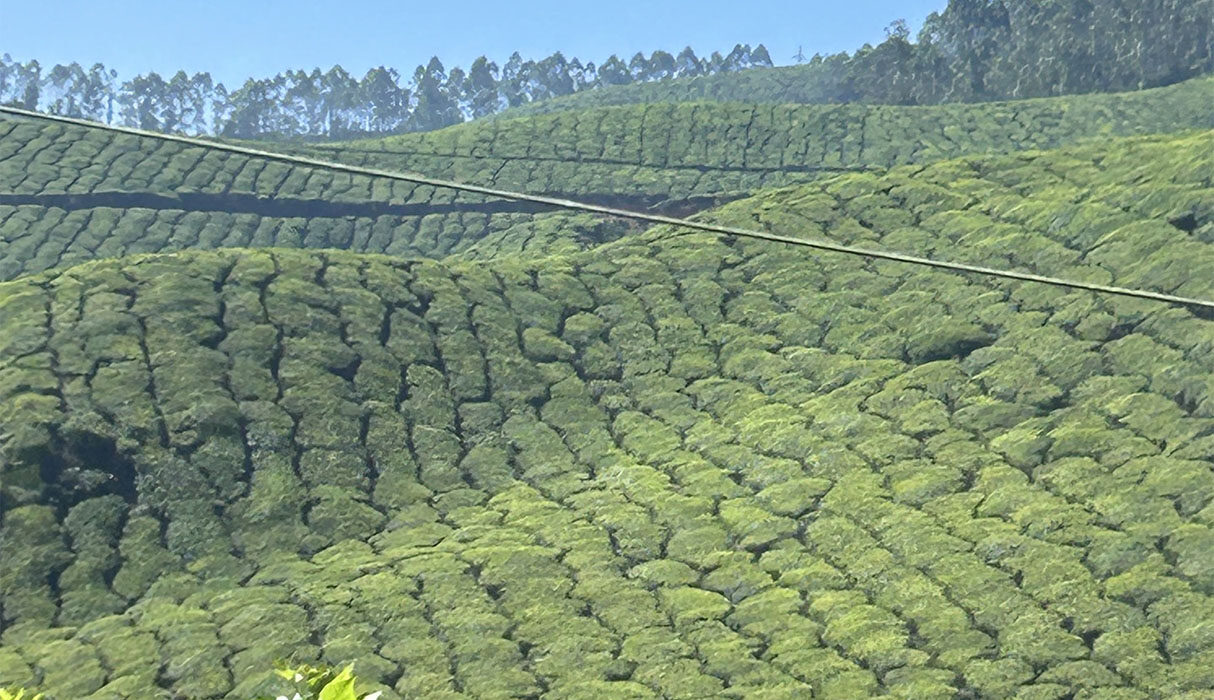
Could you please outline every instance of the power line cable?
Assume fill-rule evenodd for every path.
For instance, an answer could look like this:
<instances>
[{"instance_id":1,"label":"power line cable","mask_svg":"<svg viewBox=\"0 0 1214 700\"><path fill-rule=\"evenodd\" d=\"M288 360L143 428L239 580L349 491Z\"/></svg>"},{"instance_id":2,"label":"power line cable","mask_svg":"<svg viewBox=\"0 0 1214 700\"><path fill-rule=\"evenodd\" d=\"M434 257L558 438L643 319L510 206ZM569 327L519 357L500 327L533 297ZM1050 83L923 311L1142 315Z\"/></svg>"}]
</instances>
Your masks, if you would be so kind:
<instances>
[{"instance_id":1,"label":"power line cable","mask_svg":"<svg viewBox=\"0 0 1214 700\"><path fill-rule=\"evenodd\" d=\"M819 240L794 238L760 231L585 203L567 199L511 191L408 173L379 170L215 142L196 138L103 124L57 115L49 115L17 108L0 106L0 112L21 117L173 142L296 165L406 182L509 200L535 203L554 207L744 238L755 239L868 258L1026 282L1034 282L1057 287L1091 291L1097 293L1149 300L1214 311L1214 301L1131 288L1072 280L1017 271L934 259Z\"/></svg>"}]
</instances>

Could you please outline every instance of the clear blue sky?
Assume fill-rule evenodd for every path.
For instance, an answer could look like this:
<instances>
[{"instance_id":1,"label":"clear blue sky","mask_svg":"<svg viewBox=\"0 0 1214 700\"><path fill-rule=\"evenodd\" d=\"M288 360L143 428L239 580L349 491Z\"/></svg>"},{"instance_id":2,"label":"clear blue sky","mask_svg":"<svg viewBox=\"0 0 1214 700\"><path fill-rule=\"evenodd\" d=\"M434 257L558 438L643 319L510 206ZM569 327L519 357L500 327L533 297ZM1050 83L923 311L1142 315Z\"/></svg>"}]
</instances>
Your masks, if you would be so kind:
<instances>
[{"instance_id":1,"label":"clear blue sky","mask_svg":"<svg viewBox=\"0 0 1214 700\"><path fill-rule=\"evenodd\" d=\"M465 66L482 53L501 64L516 49L526 58L541 58L555 51L598 63L614 52L623 56L660 49L676 52L689 44L700 56L731 49L735 43L766 44L776 64L788 63L800 44L807 55L852 49L884 39L884 28L894 19L905 18L915 33L928 13L944 8L946 0L865 0L825 1L713 0L658 2L653 0L541 1L519 3L502 0L415 2L397 0L0 0L0 51L20 60L37 59L44 65L75 61L88 65L99 60L128 78L139 72L207 71L230 86L249 76L268 76L285 69L342 66L358 76L378 64L396 68L407 76L415 66L437 54L447 67Z\"/></svg>"}]
</instances>

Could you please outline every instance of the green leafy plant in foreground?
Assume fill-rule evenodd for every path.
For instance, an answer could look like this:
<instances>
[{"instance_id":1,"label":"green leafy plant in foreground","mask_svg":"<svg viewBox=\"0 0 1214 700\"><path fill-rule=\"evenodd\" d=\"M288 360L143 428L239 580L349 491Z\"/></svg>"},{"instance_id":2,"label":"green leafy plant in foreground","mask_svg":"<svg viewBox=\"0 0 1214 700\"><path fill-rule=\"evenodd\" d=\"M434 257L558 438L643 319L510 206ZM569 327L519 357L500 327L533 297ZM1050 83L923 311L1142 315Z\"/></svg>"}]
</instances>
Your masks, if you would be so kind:
<instances>
[{"instance_id":1,"label":"green leafy plant in foreground","mask_svg":"<svg viewBox=\"0 0 1214 700\"><path fill-rule=\"evenodd\" d=\"M295 695L280 695L274 700L377 700L382 693L378 691L360 697L355 690L356 678L353 673L353 666L347 666L340 670L328 667L316 667L305 665L295 667L281 666L277 672L281 676L294 684ZM9 700L6 696L0 700Z\"/></svg>"},{"instance_id":2,"label":"green leafy plant in foreground","mask_svg":"<svg viewBox=\"0 0 1214 700\"><path fill-rule=\"evenodd\" d=\"M44 696L41 693L29 695L25 689L11 689L13 690L0 689L0 700L42 700Z\"/></svg>"}]
</instances>

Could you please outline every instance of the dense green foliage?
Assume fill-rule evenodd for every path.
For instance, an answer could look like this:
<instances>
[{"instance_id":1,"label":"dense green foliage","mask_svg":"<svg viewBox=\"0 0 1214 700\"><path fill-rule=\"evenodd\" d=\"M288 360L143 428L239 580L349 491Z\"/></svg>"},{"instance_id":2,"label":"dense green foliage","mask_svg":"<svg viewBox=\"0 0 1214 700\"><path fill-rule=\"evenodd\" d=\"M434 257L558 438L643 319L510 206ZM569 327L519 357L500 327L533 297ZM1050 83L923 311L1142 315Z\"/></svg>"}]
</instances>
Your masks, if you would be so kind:
<instances>
[{"instance_id":1,"label":"dense green foliage","mask_svg":"<svg viewBox=\"0 0 1214 700\"><path fill-rule=\"evenodd\" d=\"M132 257L84 264L0 284L0 550L0 679L45 689L52 700L146 698L162 689L179 697L244 699L267 691L271 660L352 664L382 697L709 698L855 698L884 693L901 698L1203 698L1214 683L1214 441L1214 339L1209 320L1166 305L966 277L758 243L654 230L581 253L532 259L417 261L336 251L230 249ZM1192 295L1214 295L1214 131L841 175L735 202L711 215L724 222Z\"/></svg>"},{"instance_id":2,"label":"dense green foliage","mask_svg":"<svg viewBox=\"0 0 1214 700\"><path fill-rule=\"evenodd\" d=\"M0 118L0 689L0 700L46 691L45 700L459 698L854 698L1068 700L1209 700L1214 674L1214 317L1185 308L857 259L767 243L626 224L103 131ZM425 134L284 149L332 160L720 221L749 228L1214 299L1214 78L1186 78L1211 69L1214 1L952 0L914 43L897 23L884 44L794 67L600 90L535 106L554 114L488 120ZM582 66L555 61L496 72L482 60L467 77L432 61L406 90L384 69L360 81L334 72L255 81L231 96L229 136L426 129L538 97L502 93L522 86L559 95ZM186 129L203 114L137 94L204 95L183 84L138 84L123 119L154 128ZM55 69L61 112L106 105L95 73ZM604 84L695 72L687 56L599 66ZM1138 92L999 102L992 99L1115 89ZM769 104L794 102L949 103L935 106ZM27 90L14 80L0 61L0 91ZM300 84L313 102L285 99Z\"/></svg>"},{"instance_id":3,"label":"dense green foliage","mask_svg":"<svg viewBox=\"0 0 1214 700\"><path fill-rule=\"evenodd\" d=\"M1214 79L1199 79L1172 87L1138 93L925 108L846 106L660 105L612 108L523 120L480 122L438 132L304 150L307 155L388 169L404 169L504 188L683 214L765 187L810 181L831 174L831 168L884 167L974 153L1009 152L1139 133L1214 127ZM0 280L102 257L197 248L256 246L323 248L439 258L454 254L482 258L507 254L569 253L619 237L630 229L620 222L599 222L586 217L535 213L530 207L373 178L351 176L80 128L0 119Z\"/></svg>"},{"instance_id":4,"label":"dense green foliage","mask_svg":"<svg viewBox=\"0 0 1214 700\"><path fill-rule=\"evenodd\" d=\"M578 217L538 215L533 207L376 178L346 175L128 135L118 135L77 127L0 119L0 279L103 257L194 248L250 246L338 248L412 256L440 257L466 250L486 238L502 243L505 250L521 251L531 246L570 250L619 235L625 227Z\"/></svg>"},{"instance_id":5,"label":"dense green foliage","mask_svg":"<svg viewBox=\"0 0 1214 700\"><path fill-rule=\"evenodd\" d=\"M708 100L787 103L826 103L931 104L1025 98L1138 89L1170 84L1214 71L1214 0L950 0L945 11L928 16L916 42L912 42L904 22L893 22L884 43L826 57L816 56L807 64L604 88L521 106L504 114L519 115L607 105Z\"/></svg>"}]
</instances>

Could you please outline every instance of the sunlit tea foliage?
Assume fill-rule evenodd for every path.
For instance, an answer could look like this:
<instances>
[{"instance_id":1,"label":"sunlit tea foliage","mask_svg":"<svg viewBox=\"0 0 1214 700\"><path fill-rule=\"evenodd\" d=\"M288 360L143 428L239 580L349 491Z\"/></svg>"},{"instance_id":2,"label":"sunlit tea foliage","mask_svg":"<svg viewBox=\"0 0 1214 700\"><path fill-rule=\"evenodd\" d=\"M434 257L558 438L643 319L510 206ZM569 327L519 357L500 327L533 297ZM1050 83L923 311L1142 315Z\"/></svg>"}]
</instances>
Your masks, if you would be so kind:
<instances>
[{"instance_id":1,"label":"sunlit tea foliage","mask_svg":"<svg viewBox=\"0 0 1214 700\"><path fill-rule=\"evenodd\" d=\"M243 247L53 262L58 267L0 285L0 680L46 692L48 700L169 697L245 699L278 692L272 663L357 668L361 690L388 700L417 697L674 698L1205 698L1214 683L1214 338L1209 319L1183 308L949 273L658 228L564 255L428 260L331 250ZM1208 298L1214 295L1214 132L1207 130L838 175L741 199L704 215L730 224Z\"/></svg>"},{"instance_id":2,"label":"sunlit tea foliage","mask_svg":"<svg viewBox=\"0 0 1214 700\"><path fill-rule=\"evenodd\" d=\"M529 120L479 122L439 132L302 150L305 155L392 170L407 170L503 188L564 196L631 209L686 215L767 187L814 181L849 168L884 168L970 154L1010 152L1084 142L1102 142L1113 136L1214 127L1214 80L1207 78L1153 91L1004 103L913 108L858 106L652 105L567 113ZM634 231L625 223L547 212L534 206L227 153L80 128L0 119L0 279L105 257L198 248L249 247L335 248L402 256L491 258L508 254L572 254Z\"/></svg>"}]
</instances>

